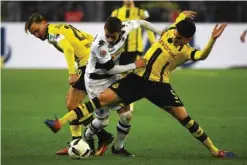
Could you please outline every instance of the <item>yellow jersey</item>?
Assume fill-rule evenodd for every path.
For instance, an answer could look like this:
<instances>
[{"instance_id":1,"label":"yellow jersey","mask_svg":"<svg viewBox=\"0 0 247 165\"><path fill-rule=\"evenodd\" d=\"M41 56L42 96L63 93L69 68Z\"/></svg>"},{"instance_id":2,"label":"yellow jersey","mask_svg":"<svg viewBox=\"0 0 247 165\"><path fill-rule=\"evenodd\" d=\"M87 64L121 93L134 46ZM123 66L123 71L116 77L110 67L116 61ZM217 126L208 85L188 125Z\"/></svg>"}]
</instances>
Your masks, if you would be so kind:
<instances>
[{"instance_id":1,"label":"yellow jersey","mask_svg":"<svg viewBox=\"0 0 247 165\"><path fill-rule=\"evenodd\" d=\"M93 37L93 36L85 32L83 32L68 24L50 24L49 23L47 32L48 32L47 38L49 43L53 44L55 48L64 53L67 62L69 73L70 74L76 74L76 71L75 62L77 63L78 67L85 66L87 63L90 53L90 47L94 38Z\"/></svg>"},{"instance_id":2,"label":"yellow jersey","mask_svg":"<svg viewBox=\"0 0 247 165\"><path fill-rule=\"evenodd\" d=\"M111 16L119 18L121 21L136 20L141 19L145 19L149 18L149 14L147 10L141 9L137 7L133 6L134 7L127 7L124 5L120 8L116 9L112 12ZM142 30L143 29L139 28L129 33L124 50L126 52L135 52L142 53L143 51L142 31ZM153 33L154 32L148 31L148 36L151 43L155 42L155 37Z\"/></svg>"},{"instance_id":3,"label":"yellow jersey","mask_svg":"<svg viewBox=\"0 0 247 165\"><path fill-rule=\"evenodd\" d=\"M151 47L146 53L144 57L148 62L147 66L144 68L139 69L135 71L135 75L136 74L144 78L144 79L158 82L169 83L169 78L170 72L174 70L177 67L189 60L195 60L194 57L198 50L192 47L188 44L181 46L174 46L173 41L174 35L176 28L176 23L186 18L186 16L182 13L181 13L174 24L173 24L165 31L163 33L159 40L151 46Z\"/></svg>"}]
</instances>

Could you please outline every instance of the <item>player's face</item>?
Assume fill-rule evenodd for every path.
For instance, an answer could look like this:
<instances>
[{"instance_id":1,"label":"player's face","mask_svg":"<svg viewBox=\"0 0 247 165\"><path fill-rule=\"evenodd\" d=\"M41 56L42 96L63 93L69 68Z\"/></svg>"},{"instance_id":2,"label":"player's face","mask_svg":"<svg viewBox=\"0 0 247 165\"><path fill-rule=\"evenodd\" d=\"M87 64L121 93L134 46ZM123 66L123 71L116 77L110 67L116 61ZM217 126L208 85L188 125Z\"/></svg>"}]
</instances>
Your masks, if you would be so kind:
<instances>
[{"instance_id":1,"label":"player's face","mask_svg":"<svg viewBox=\"0 0 247 165\"><path fill-rule=\"evenodd\" d=\"M120 33L116 32L114 33L107 32L109 31L106 29L104 29L105 33L105 36L109 44L114 45L117 40L119 39Z\"/></svg>"},{"instance_id":2,"label":"player's face","mask_svg":"<svg viewBox=\"0 0 247 165\"><path fill-rule=\"evenodd\" d=\"M173 44L176 46L181 46L187 44L191 39L192 38L187 38L180 35L177 30L175 30L174 35L175 37L173 39Z\"/></svg>"},{"instance_id":3,"label":"player's face","mask_svg":"<svg viewBox=\"0 0 247 165\"><path fill-rule=\"evenodd\" d=\"M44 41L45 39L46 41L47 35L47 22L45 21L40 22L42 23L33 23L30 27L30 33L34 35L35 37L40 39Z\"/></svg>"},{"instance_id":4,"label":"player's face","mask_svg":"<svg viewBox=\"0 0 247 165\"><path fill-rule=\"evenodd\" d=\"M133 0L124 0L124 4L128 6L130 6L134 3Z\"/></svg>"}]
</instances>

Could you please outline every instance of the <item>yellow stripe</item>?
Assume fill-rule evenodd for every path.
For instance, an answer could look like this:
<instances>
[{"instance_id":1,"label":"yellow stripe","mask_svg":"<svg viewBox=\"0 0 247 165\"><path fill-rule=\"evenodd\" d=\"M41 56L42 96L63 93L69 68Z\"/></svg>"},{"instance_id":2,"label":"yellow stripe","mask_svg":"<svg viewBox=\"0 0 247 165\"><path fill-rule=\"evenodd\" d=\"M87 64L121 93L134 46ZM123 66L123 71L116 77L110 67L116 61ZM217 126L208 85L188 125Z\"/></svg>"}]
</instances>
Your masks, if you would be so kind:
<instances>
[{"instance_id":1,"label":"yellow stripe","mask_svg":"<svg viewBox=\"0 0 247 165\"><path fill-rule=\"evenodd\" d=\"M197 131L193 133L192 133L194 137L200 137L203 133L203 131L201 127L200 126L198 130L197 128Z\"/></svg>"},{"instance_id":2,"label":"yellow stripe","mask_svg":"<svg viewBox=\"0 0 247 165\"><path fill-rule=\"evenodd\" d=\"M185 126L187 128L189 128L193 126L194 122L194 120L190 120Z\"/></svg>"}]
</instances>

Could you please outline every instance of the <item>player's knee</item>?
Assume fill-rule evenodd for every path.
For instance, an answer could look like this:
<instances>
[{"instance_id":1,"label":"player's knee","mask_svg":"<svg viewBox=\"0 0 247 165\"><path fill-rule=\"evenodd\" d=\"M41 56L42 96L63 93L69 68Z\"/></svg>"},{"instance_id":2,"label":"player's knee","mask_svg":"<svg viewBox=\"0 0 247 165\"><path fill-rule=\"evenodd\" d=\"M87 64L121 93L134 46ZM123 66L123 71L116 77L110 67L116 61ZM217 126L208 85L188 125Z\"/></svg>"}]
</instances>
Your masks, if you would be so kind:
<instances>
[{"instance_id":1,"label":"player's knee","mask_svg":"<svg viewBox=\"0 0 247 165\"><path fill-rule=\"evenodd\" d=\"M74 109L79 105L77 104L76 104L68 100L67 100L66 104L68 111L70 111Z\"/></svg>"},{"instance_id":2,"label":"player's knee","mask_svg":"<svg viewBox=\"0 0 247 165\"><path fill-rule=\"evenodd\" d=\"M120 121L124 124L129 125L131 121L132 117L132 115L131 111L126 111L128 112L121 113L119 114L120 118Z\"/></svg>"},{"instance_id":3,"label":"player's knee","mask_svg":"<svg viewBox=\"0 0 247 165\"><path fill-rule=\"evenodd\" d=\"M188 115L188 114L185 108L183 107L172 107L171 109L171 113L177 120L181 121L185 119Z\"/></svg>"},{"instance_id":4,"label":"player's knee","mask_svg":"<svg viewBox=\"0 0 247 165\"><path fill-rule=\"evenodd\" d=\"M101 106L105 106L111 104L116 103L118 102L118 98L116 94L110 89L109 88L107 89L100 95L98 99L99 99Z\"/></svg>"},{"instance_id":5,"label":"player's knee","mask_svg":"<svg viewBox=\"0 0 247 165\"><path fill-rule=\"evenodd\" d=\"M109 117L102 119L97 118L96 121L97 119L98 123L101 123L99 124L103 127L106 127L109 123Z\"/></svg>"}]
</instances>

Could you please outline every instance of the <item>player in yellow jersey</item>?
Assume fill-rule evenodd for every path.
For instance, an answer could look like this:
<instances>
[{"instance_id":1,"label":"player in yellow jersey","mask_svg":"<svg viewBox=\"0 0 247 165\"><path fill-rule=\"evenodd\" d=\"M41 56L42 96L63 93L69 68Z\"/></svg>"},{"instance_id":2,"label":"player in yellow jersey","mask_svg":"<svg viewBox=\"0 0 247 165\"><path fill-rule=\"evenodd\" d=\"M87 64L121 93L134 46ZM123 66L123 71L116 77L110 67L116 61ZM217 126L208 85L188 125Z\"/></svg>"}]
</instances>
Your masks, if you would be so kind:
<instances>
[{"instance_id":1,"label":"player in yellow jersey","mask_svg":"<svg viewBox=\"0 0 247 165\"><path fill-rule=\"evenodd\" d=\"M234 156L234 153L226 151L220 150L215 146L211 140L197 122L190 117L182 102L176 93L172 88L169 82L169 78L170 72L187 61L192 60L204 60L207 58L217 39L221 35L227 24L216 25L212 32L210 39L204 49L200 51L192 47L188 44L197 29L192 19L195 17L196 13L192 11L184 11L179 16L174 24L173 24L165 31L157 29L153 24L146 25L162 37L154 44L151 47L144 56L148 62L146 68L140 68L133 73L115 83L110 87L108 88L99 96L86 103L91 106L83 106L83 110L87 109L92 111L96 108L99 108L107 105L111 105L122 102L127 105L142 98L146 98L154 104L168 112L175 118L197 139L206 147L213 156L218 157L230 157ZM57 132L66 122L76 119L77 117L76 112L71 111L62 118L55 120L49 125L52 130ZM131 95L127 92L131 90Z\"/></svg>"},{"instance_id":2,"label":"player in yellow jersey","mask_svg":"<svg viewBox=\"0 0 247 165\"><path fill-rule=\"evenodd\" d=\"M81 31L77 29L71 25L67 24L48 24L44 17L38 13L33 13L29 18L26 23L25 27L25 31L28 32L28 31L37 38L41 39L43 41L47 40L51 44L58 50L64 54L67 64L69 75L69 81L70 87L67 96L66 103L68 110L73 109L80 105L80 104L86 96L87 94L84 82L84 75L87 61L89 57L90 51L90 47L93 40L93 36L85 32ZM73 139L81 138L82 130L82 125L87 126L94 118L90 112L89 114L84 117L80 119L71 121L70 124L70 128ZM104 130L97 134L99 141L107 139L112 140L112 135ZM66 148L57 152L56 154L61 155L68 155L68 148ZM94 141L88 141L91 148L91 154L95 153L94 145ZM74 65L76 61L78 68Z\"/></svg>"},{"instance_id":3,"label":"player in yellow jersey","mask_svg":"<svg viewBox=\"0 0 247 165\"><path fill-rule=\"evenodd\" d=\"M119 65L124 65L129 64L134 62L138 55L142 57L143 51L143 44L142 29L141 27L135 30L134 30L130 33L129 34L125 45L124 50L121 54L119 61ZM117 9L116 9L112 12L111 16L119 18L122 21L144 19L144 20L149 18L149 14L147 10L136 7L133 0L124 0L123 6ZM154 33L148 30L147 29L148 38L150 43L152 44L156 41ZM130 105L130 109L132 112L134 107L133 103Z\"/></svg>"}]
</instances>

